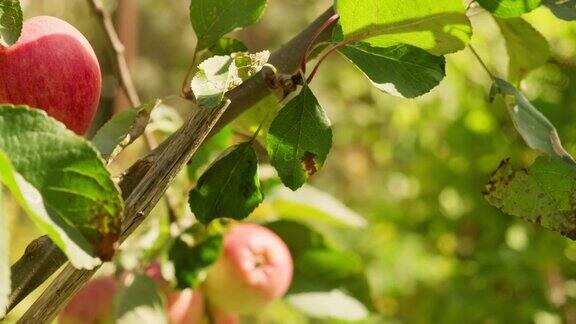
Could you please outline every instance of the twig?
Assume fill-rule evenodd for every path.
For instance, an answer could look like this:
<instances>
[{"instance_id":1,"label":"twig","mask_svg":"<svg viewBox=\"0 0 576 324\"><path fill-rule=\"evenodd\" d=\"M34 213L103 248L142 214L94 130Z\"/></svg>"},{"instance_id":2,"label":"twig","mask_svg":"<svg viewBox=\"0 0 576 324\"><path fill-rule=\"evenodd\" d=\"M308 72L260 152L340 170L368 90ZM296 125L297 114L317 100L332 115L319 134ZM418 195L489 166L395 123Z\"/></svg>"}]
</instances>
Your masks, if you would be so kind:
<instances>
[{"instance_id":1,"label":"twig","mask_svg":"<svg viewBox=\"0 0 576 324\"><path fill-rule=\"evenodd\" d=\"M302 57L300 64L300 68L302 75L306 75L306 65L309 59L309 56L311 49L315 43L318 37L326 30L338 21L340 17L338 14L334 14L323 24L320 26L314 35L310 40Z\"/></svg>"},{"instance_id":2,"label":"twig","mask_svg":"<svg viewBox=\"0 0 576 324\"><path fill-rule=\"evenodd\" d=\"M191 84L192 79L197 67L198 48L196 47L193 53L192 60L191 64L187 70L182 86L182 95L184 99L191 100L195 100L194 94L192 93Z\"/></svg>"},{"instance_id":3,"label":"twig","mask_svg":"<svg viewBox=\"0 0 576 324\"><path fill-rule=\"evenodd\" d=\"M121 87L127 96L132 106L137 107L141 105L141 102L131 76L127 61L124 54L125 48L121 41L115 28L110 14L104 8L101 0L88 0L93 13L98 17L101 26L106 36L107 47L114 53L115 57L114 64L115 62L116 77ZM143 135L146 144L149 150L153 150L159 145L151 132L145 129ZM167 196L165 200L168 210L169 215L176 215L176 206L171 198Z\"/></svg>"},{"instance_id":4,"label":"twig","mask_svg":"<svg viewBox=\"0 0 576 324\"><path fill-rule=\"evenodd\" d=\"M321 66L326 59L336 51L340 49L353 42L352 40L348 40L340 43L334 46L327 51L318 61L314 67L308 78L306 79L306 83L311 83L318 71L320 66Z\"/></svg>"},{"instance_id":5,"label":"twig","mask_svg":"<svg viewBox=\"0 0 576 324\"><path fill-rule=\"evenodd\" d=\"M252 107L270 93L264 77L260 73L225 95L232 102L223 115L212 129L210 135L214 134L245 111ZM310 40L321 25L334 14L333 8L329 8L303 31L274 53L269 62L285 73L292 73L298 69L300 59ZM165 150L171 142L175 140L176 133L150 153L136 162L132 167L125 171L119 184L125 199L132 193L156 161L166 156ZM16 271L12 266L12 277L19 277L19 275L33 270L33 265L39 261L38 257L54 248L54 243L50 240L46 240L39 244L38 253L32 255L25 252L18 262L26 261L27 267L22 267ZM59 260L55 267L42 266L38 267L36 272L48 277L52 275L65 261ZM319 43L329 39L331 31L327 30L315 41ZM28 287L28 292L20 294L22 299L38 286Z\"/></svg>"},{"instance_id":6,"label":"twig","mask_svg":"<svg viewBox=\"0 0 576 324\"><path fill-rule=\"evenodd\" d=\"M471 45L468 45L469 48L474 55L477 60L478 61L489 76L492 81L493 81L497 78L494 75L487 66L480 56L476 51Z\"/></svg>"}]
</instances>

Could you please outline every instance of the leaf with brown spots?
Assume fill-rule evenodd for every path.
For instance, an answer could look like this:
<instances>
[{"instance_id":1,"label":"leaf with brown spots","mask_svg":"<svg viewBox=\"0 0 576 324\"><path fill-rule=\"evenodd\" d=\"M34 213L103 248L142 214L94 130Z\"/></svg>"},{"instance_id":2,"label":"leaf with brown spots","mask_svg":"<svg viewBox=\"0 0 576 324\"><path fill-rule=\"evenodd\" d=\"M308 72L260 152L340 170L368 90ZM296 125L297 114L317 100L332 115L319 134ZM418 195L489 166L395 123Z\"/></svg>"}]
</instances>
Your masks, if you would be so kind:
<instances>
[{"instance_id":1,"label":"leaf with brown spots","mask_svg":"<svg viewBox=\"0 0 576 324\"><path fill-rule=\"evenodd\" d=\"M494 206L506 213L540 225L545 228L558 232L572 239L576 239L576 165L560 158L543 156L538 158L529 169L514 170L509 161L505 160L495 172L486 187L484 194L485 198Z\"/></svg>"},{"instance_id":2,"label":"leaf with brown spots","mask_svg":"<svg viewBox=\"0 0 576 324\"><path fill-rule=\"evenodd\" d=\"M324 111L308 86L304 86L300 94L287 103L285 107L280 111L272 123L267 138L267 148L272 164L276 169L283 183L292 190L300 188L310 176L320 170L325 161L332 144L332 132L330 123Z\"/></svg>"},{"instance_id":3,"label":"leaf with brown spots","mask_svg":"<svg viewBox=\"0 0 576 324\"><path fill-rule=\"evenodd\" d=\"M92 252L103 260L109 260L114 252L114 244L120 233L123 204L119 191L99 154L93 146L83 138L78 136L41 110L20 106L0 106L0 149L5 152L14 169L29 185L21 188L30 187L38 192L34 213L40 221L34 221L66 254L76 267L89 268L95 265L87 257L70 251L81 249L89 256ZM90 242L92 247L84 248L85 241ZM25 195L29 199L32 193ZM81 232L76 235L75 230Z\"/></svg>"}]
</instances>

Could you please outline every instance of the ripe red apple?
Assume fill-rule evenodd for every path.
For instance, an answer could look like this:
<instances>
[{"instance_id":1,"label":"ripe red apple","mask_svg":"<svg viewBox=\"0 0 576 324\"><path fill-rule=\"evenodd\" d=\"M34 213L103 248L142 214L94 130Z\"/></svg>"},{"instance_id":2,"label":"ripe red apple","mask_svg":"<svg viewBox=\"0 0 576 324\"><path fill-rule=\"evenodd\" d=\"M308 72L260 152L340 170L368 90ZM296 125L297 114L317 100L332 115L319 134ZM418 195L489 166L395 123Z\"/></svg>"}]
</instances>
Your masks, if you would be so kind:
<instances>
[{"instance_id":1,"label":"ripe red apple","mask_svg":"<svg viewBox=\"0 0 576 324\"><path fill-rule=\"evenodd\" d=\"M180 291L172 290L166 294L166 298L167 316L170 324L187 324L191 323L198 324L203 323L204 311L204 298L202 294L199 290L194 291L189 288Z\"/></svg>"},{"instance_id":2,"label":"ripe red apple","mask_svg":"<svg viewBox=\"0 0 576 324\"><path fill-rule=\"evenodd\" d=\"M189 324L187 323L199 324L204 323L203 319L204 315L204 306L205 308L203 293L199 290L185 289L181 291L176 290L170 287L169 282L162 277L161 264L156 261L152 261L145 270L146 275L154 281L161 292L163 292L166 297L166 307L167 317L170 324Z\"/></svg>"},{"instance_id":3,"label":"ripe red apple","mask_svg":"<svg viewBox=\"0 0 576 324\"><path fill-rule=\"evenodd\" d=\"M237 224L225 235L222 255L209 271L205 282L206 294L210 304L223 311L244 314L256 312L272 301L284 295L291 282L293 270L293 263L289 250L281 238L267 228L253 224Z\"/></svg>"},{"instance_id":4,"label":"ripe red apple","mask_svg":"<svg viewBox=\"0 0 576 324\"><path fill-rule=\"evenodd\" d=\"M97 58L91 46L84 36L75 28L66 22L55 17L43 16L37 16L24 21L21 37L15 44L9 47L0 46L0 103L22 104L27 105L45 110L49 115L62 122L70 129L79 134L84 134L90 126L94 117L98 105L101 89L101 73Z\"/></svg>"},{"instance_id":5,"label":"ripe red apple","mask_svg":"<svg viewBox=\"0 0 576 324\"><path fill-rule=\"evenodd\" d=\"M212 309L210 312L212 316L212 320L214 324L238 324L240 321L239 315L235 313L228 313L221 311Z\"/></svg>"},{"instance_id":6,"label":"ripe red apple","mask_svg":"<svg viewBox=\"0 0 576 324\"><path fill-rule=\"evenodd\" d=\"M114 296L117 290L116 280L112 277L101 277L90 281L74 296L60 314L59 319L59 324L92 324L110 322L111 318Z\"/></svg>"}]
</instances>

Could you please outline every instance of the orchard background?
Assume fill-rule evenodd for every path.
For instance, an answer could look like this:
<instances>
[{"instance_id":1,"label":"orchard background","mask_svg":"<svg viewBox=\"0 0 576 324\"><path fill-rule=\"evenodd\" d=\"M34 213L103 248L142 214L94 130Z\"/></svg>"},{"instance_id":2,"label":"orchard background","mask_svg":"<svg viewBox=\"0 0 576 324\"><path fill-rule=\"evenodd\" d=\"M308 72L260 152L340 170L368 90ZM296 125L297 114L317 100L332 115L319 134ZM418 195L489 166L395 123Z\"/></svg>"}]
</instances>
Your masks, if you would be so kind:
<instances>
[{"instance_id":1,"label":"orchard background","mask_svg":"<svg viewBox=\"0 0 576 324\"><path fill-rule=\"evenodd\" d=\"M354 275L365 275L370 287L360 293L350 293L345 280L321 289L327 296L316 304L288 297L242 319L247 323L327 323L351 321L363 323L462 323L534 322L538 324L576 322L576 243L563 236L504 213L489 204L482 192L503 159L508 158L514 167L529 167L541 153L528 147L516 130L502 100L489 101L490 79L469 48L447 56L446 76L437 88L414 100L384 94L340 54L331 55L310 85L333 125L333 146L323 166L296 195L281 185L267 161L265 143L255 145L261 163L260 171L265 199L246 221L263 222L280 219L305 225L324 236L338 250L357 256L342 263L358 262L359 269ZM195 50L195 33L190 25L189 1L122 0L105 2L107 11L114 13L116 27L126 47L126 55L134 83L143 102L178 94ZM576 155L576 58L576 23L557 19L546 6L542 6L521 16L547 39L551 53L521 82L520 89L556 127L567 152ZM91 137L112 115L131 106L115 79L114 63L98 20L85 1L23 0L24 18L45 14L62 18L78 28L93 45L102 69L103 89L97 117L87 137ZM332 5L333 1L269 0L261 21L229 35L242 41L252 53L279 48ZM180 174L169 190L177 217L185 223L192 218L187 193L209 163L231 144L247 140L267 113L261 111L236 119L186 171ZM475 31L470 43L495 76L507 78L509 60L505 39L490 13L474 5L466 12ZM139 262L160 232L167 231L168 211L162 201L117 255L114 262L128 268ZM3 212L8 215L11 265L21 257L28 243L43 234L26 218L7 192ZM194 112L189 101L171 97L153 110L149 129L157 141L163 140ZM120 154L110 167L116 176L148 151L141 138ZM44 284L11 311L5 322L19 319L48 284ZM370 296L370 302L335 298L334 291L344 292L348 296ZM112 274L116 269L108 263L98 274ZM534 35L525 36L530 50L546 52L530 43ZM521 53L519 60L529 53Z\"/></svg>"}]
</instances>

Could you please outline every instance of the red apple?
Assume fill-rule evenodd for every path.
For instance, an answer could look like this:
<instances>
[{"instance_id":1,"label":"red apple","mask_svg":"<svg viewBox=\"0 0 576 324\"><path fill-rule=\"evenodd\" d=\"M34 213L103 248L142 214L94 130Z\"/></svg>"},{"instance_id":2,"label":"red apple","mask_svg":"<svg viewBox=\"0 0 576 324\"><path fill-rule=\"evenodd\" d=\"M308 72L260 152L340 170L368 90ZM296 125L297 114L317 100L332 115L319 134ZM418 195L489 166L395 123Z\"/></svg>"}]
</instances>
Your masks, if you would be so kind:
<instances>
[{"instance_id":1,"label":"red apple","mask_svg":"<svg viewBox=\"0 0 576 324\"><path fill-rule=\"evenodd\" d=\"M214 324L238 324L240 321L239 315L235 313L227 313L222 311L216 310L211 310L212 320Z\"/></svg>"},{"instance_id":2,"label":"red apple","mask_svg":"<svg viewBox=\"0 0 576 324\"><path fill-rule=\"evenodd\" d=\"M281 238L267 228L253 224L237 224L225 235L222 255L209 271L205 282L206 294L210 304L216 308L226 312L245 314L256 312L272 301L284 295L291 282L293 270L293 263L289 250Z\"/></svg>"},{"instance_id":3,"label":"red apple","mask_svg":"<svg viewBox=\"0 0 576 324\"><path fill-rule=\"evenodd\" d=\"M59 324L94 324L108 322L111 318L114 296L117 290L117 285L114 277L101 277L90 281L74 296L60 314L59 319Z\"/></svg>"},{"instance_id":4,"label":"red apple","mask_svg":"<svg viewBox=\"0 0 576 324\"><path fill-rule=\"evenodd\" d=\"M170 324L186 324L190 323L195 324L199 324L203 323L204 309L204 298L202 292L199 290L185 289L181 291L176 290L170 287L169 282L163 278L162 274L161 265L158 261L152 261L145 270L146 275L154 281L159 290L165 294L166 298L166 307L167 317Z\"/></svg>"},{"instance_id":5,"label":"red apple","mask_svg":"<svg viewBox=\"0 0 576 324\"><path fill-rule=\"evenodd\" d=\"M79 134L84 134L90 126L94 117L98 105L101 89L101 75L98 60L91 46L84 36L75 28L66 22L55 17L39 16L28 19L24 22L21 37L15 44L9 47L0 46L0 103L6 103L27 105L45 110L49 115L62 122L70 129Z\"/></svg>"},{"instance_id":6,"label":"red apple","mask_svg":"<svg viewBox=\"0 0 576 324\"><path fill-rule=\"evenodd\" d=\"M204 307L204 299L202 293L199 291L194 291L188 288L181 291L174 290L167 293L166 297L167 316L170 324L198 324L203 323Z\"/></svg>"}]
</instances>

